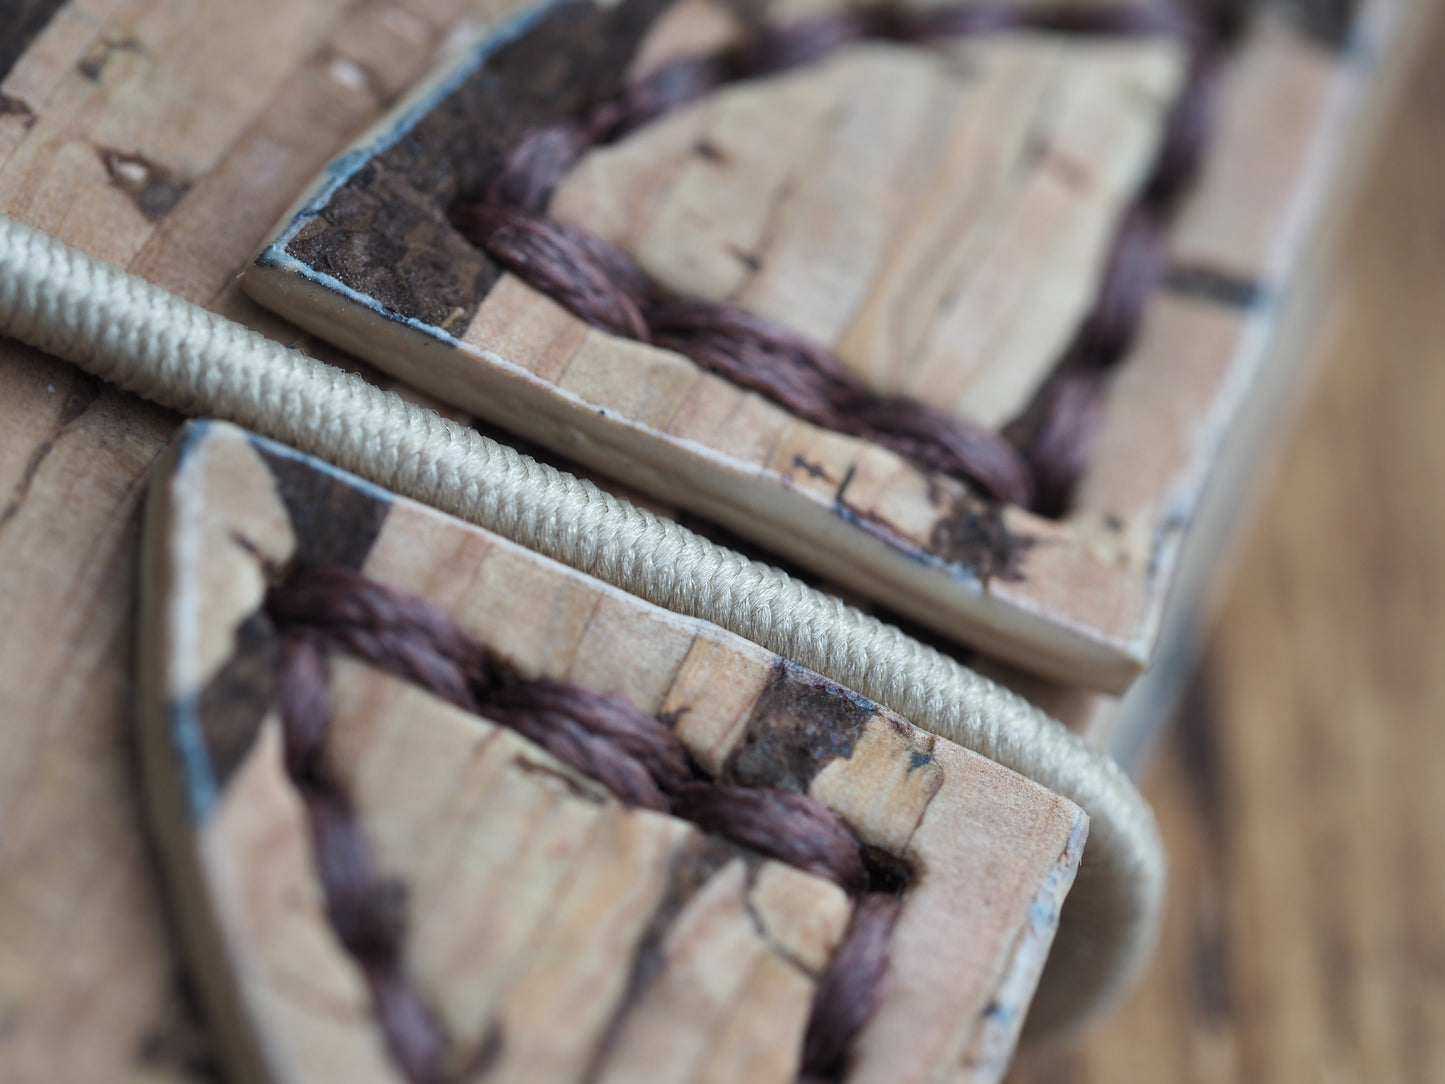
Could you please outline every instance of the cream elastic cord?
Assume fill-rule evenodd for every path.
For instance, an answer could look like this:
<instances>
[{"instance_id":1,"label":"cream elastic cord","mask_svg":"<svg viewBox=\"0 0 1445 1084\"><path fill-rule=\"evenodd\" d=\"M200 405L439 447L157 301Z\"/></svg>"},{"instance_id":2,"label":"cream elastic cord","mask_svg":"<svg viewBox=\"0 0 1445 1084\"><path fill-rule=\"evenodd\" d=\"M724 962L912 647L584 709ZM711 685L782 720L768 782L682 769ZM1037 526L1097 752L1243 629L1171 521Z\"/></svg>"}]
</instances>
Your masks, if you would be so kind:
<instances>
[{"instance_id":1,"label":"cream elastic cord","mask_svg":"<svg viewBox=\"0 0 1445 1084\"><path fill-rule=\"evenodd\" d=\"M224 418L331 462L383 487L463 518L671 610L715 623L871 697L918 724L1068 796L1091 815L1090 839L1027 1025L1031 1037L1067 1032L1119 995L1152 951L1164 896L1165 860L1150 807L1114 762L1028 703L898 630L764 564L749 559L343 371L288 348L22 225L0 216L0 332L78 365L115 385L186 414Z\"/></svg>"}]
</instances>

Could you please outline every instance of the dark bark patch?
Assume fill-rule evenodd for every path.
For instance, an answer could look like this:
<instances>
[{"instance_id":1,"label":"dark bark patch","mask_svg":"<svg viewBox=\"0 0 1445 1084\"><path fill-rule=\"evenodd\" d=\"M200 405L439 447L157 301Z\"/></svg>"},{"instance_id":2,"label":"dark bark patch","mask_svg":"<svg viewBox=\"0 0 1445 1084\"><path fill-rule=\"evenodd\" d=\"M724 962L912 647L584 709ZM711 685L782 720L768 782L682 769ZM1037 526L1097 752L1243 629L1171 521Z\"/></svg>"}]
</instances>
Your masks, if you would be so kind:
<instances>
[{"instance_id":1,"label":"dark bark patch","mask_svg":"<svg viewBox=\"0 0 1445 1084\"><path fill-rule=\"evenodd\" d=\"M586 106L616 94L635 51L669 0L626 0L610 9L572 0L551 6L509 39L507 29L496 36L496 48L466 80L439 101L420 121L348 179L309 223L286 246L292 256L378 302L387 312L434 326L465 327L502 271L449 224L449 208L457 199L478 192L525 133L579 114Z\"/></svg>"},{"instance_id":2,"label":"dark bark patch","mask_svg":"<svg viewBox=\"0 0 1445 1084\"><path fill-rule=\"evenodd\" d=\"M278 492L287 509L297 540L296 563L305 566L338 565L355 571L362 568L391 506L391 499L380 490L359 484L355 479L267 443L257 443L257 450L266 462L276 482Z\"/></svg>"},{"instance_id":3,"label":"dark bark patch","mask_svg":"<svg viewBox=\"0 0 1445 1084\"><path fill-rule=\"evenodd\" d=\"M137 38L127 36L119 38L102 38L90 47L77 65L80 74L89 81L95 83L101 82L108 63L116 54L125 52L144 53L146 48Z\"/></svg>"},{"instance_id":4,"label":"dark bark patch","mask_svg":"<svg viewBox=\"0 0 1445 1084\"><path fill-rule=\"evenodd\" d=\"M949 512L936 521L930 535L928 552L949 564L959 566L975 574L985 585L994 578L1016 582L1025 579L1022 569L1023 556L1037 543L1033 537L1014 534L1005 523L1003 506L994 504L984 504L968 495L956 500Z\"/></svg>"},{"instance_id":5,"label":"dark bark patch","mask_svg":"<svg viewBox=\"0 0 1445 1084\"><path fill-rule=\"evenodd\" d=\"M237 630L235 651L197 697L194 710L205 746L212 785L220 791L249 754L272 702L278 649L274 628L263 615L257 614L246 620Z\"/></svg>"},{"instance_id":6,"label":"dark bark patch","mask_svg":"<svg viewBox=\"0 0 1445 1084\"><path fill-rule=\"evenodd\" d=\"M38 118L33 109L22 100L6 94L0 93L0 117L9 116L18 116L23 127L27 130L35 125Z\"/></svg>"},{"instance_id":7,"label":"dark bark patch","mask_svg":"<svg viewBox=\"0 0 1445 1084\"><path fill-rule=\"evenodd\" d=\"M5 28L0 35L0 80L4 79L35 38L44 28L53 16L63 5L63 0L0 0L0 27Z\"/></svg>"},{"instance_id":8,"label":"dark bark patch","mask_svg":"<svg viewBox=\"0 0 1445 1084\"><path fill-rule=\"evenodd\" d=\"M719 781L751 787L769 787L804 793L818 773L836 759L850 757L865 724L878 710L872 702L816 674L780 659L764 692L756 704L742 739L726 761Z\"/></svg>"},{"instance_id":9,"label":"dark bark patch","mask_svg":"<svg viewBox=\"0 0 1445 1084\"><path fill-rule=\"evenodd\" d=\"M130 196L142 214L151 221L160 221L179 203L191 185L171 171L141 155L101 147L99 153L113 186Z\"/></svg>"},{"instance_id":10,"label":"dark bark patch","mask_svg":"<svg viewBox=\"0 0 1445 1084\"><path fill-rule=\"evenodd\" d=\"M1216 267L1201 265L1182 265L1171 268L1165 279L1165 287L1174 295L1210 302L1224 307L1250 311L1262 307L1270 297L1267 289L1256 280Z\"/></svg>"}]
</instances>

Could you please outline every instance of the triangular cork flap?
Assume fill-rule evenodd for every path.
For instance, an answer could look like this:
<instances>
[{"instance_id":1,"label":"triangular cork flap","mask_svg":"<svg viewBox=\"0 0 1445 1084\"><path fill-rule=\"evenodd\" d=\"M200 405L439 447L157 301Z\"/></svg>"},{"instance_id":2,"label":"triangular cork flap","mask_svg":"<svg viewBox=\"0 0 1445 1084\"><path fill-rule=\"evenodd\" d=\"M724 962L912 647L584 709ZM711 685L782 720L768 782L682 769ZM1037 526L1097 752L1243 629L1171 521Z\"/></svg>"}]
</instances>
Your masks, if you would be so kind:
<instances>
[{"instance_id":1,"label":"triangular cork flap","mask_svg":"<svg viewBox=\"0 0 1445 1084\"><path fill-rule=\"evenodd\" d=\"M804 1076L855 1081L997 1080L1010 1054L1081 854L1087 818L1063 798L715 627L661 610L505 541L222 423L191 424L159 465L148 504L140 649L143 768L174 905L206 1009L238 1081L792 1081Z\"/></svg>"},{"instance_id":2,"label":"triangular cork flap","mask_svg":"<svg viewBox=\"0 0 1445 1084\"><path fill-rule=\"evenodd\" d=\"M1035 675L1119 693L1149 659L1179 540L1275 314L1269 304L1320 135L1330 129L1336 58L1268 16L1248 35L1197 14L1210 6L1132 3L875 5L709 0L579 1L527 7L328 168L248 269L244 287L262 303L448 403L735 532L870 601Z\"/></svg>"}]
</instances>

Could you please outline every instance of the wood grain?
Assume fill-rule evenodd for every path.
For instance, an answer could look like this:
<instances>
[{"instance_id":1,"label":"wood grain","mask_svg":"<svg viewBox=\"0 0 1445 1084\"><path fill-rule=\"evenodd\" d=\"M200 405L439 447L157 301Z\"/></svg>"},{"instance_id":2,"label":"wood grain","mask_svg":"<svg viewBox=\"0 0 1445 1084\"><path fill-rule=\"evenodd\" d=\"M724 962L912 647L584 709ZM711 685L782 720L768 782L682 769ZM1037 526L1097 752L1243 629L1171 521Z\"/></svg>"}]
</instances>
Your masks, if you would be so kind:
<instances>
[{"instance_id":1,"label":"wood grain","mask_svg":"<svg viewBox=\"0 0 1445 1084\"><path fill-rule=\"evenodd\" d=\"M1233 583L1225 595L1204 662L1148 786L1174 859L1172 900L1159 959L1118 1015L1069 1052L1044 1060L1025 1057L1012 1081L1088 1084L1141 1078L1193 1082L1431 1081L1445 1075L1445 882L1441 878L1445 745L1439 720L1445 709L1445 509L1437 493L1445 452L1438 416L1445 399L1445 317L1438 300L1445 275L1445 192L1437 182L1445 163L1439 104L1445 94L1445 14L1437 8L1419 32L1417 56L1355 206L1326 293L1330 319L1320 326L1321 370L1274 475Z\"/></svg>"}]
</instances>

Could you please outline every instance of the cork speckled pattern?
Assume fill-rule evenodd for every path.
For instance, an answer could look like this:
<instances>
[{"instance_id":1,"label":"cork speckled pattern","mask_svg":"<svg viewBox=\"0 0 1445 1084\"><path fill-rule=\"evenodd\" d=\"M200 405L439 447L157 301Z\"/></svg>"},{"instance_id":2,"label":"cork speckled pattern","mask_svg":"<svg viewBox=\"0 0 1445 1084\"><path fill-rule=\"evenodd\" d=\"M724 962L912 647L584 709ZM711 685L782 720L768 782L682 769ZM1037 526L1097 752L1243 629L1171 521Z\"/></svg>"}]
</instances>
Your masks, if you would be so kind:
<instances>
[{"instance_id":1,"label":"cork speckled pattern","mask_svg":"<svg viewBox=\"0 0 1445 1084\"><path fill-rule=\"evenodd\" d=\"M605 13L578 4L536 9L491 38L339 160L279 228L243 279L253 297L439 398L728 529L972 648L1048 679L1119 693L1149 658L1181 535L1268 340L1287 270L1367 66L1367 47L1344 53L1267 9L1231 54L1222 73L1218 125L1201 182L1186 202L1169 242L1175 272L1148 309L1141 336L1103 398L1103 425L1069 513L1061 520L980 499L955 479L922 470L873 442L815 426L679 356L595 329L498 267L449 224L451 203L482 180L521 133L673 58L731 40L758 20L782 24L803 11L785 3L759 12L696 0L670 6L638 0ZM1181 83L1181 50L1165 40L1070 40L1032 33L946 46L858 45L813 68L729 87L584 157L552 197L551 213L619 245L662 285L689 297L734 302L828 347L879 392L906 394L995 428L1013 419L1039 389L1084 313L1113 229L1157 148L1164 113ZM1369 27L1388 26L1392 0L1376 0Z\"/></svg>"},{"instance_id":2,"label":"cork speckled pattern","mask_svg":"<svg viewBox=\"0 0 1445 1084\"><path fill-rule=\"evenodd\" d=\"M276 705L277 635L262 606L268 589L292 566L336 565L440 604L524 677L553 677L629 698L641 711L669 721L701 771L721 781L805 792L838 812L867 850L909 872L876 1014L853 1042L847 1080L997 1080L1008 1061L1083 846L1087 818L1070 802L717 628L660 610L501 540L226 425L191 425L160 467L148 505L141 657L143 760L152 809L193 965L225 1055L245 1080L403 1079L388 1053L366 980L328 920L304 803L288 775ZM623 805L604 788L524 739L359 661L332 660L330 724L321 763L354 812L381 880L395 894L405 971L443 1027L449 1068L476 1080L792 1080L815 986L848 923L851 903L838 885L717 838L673 817Z\"/></svg>"}]
</instances>

